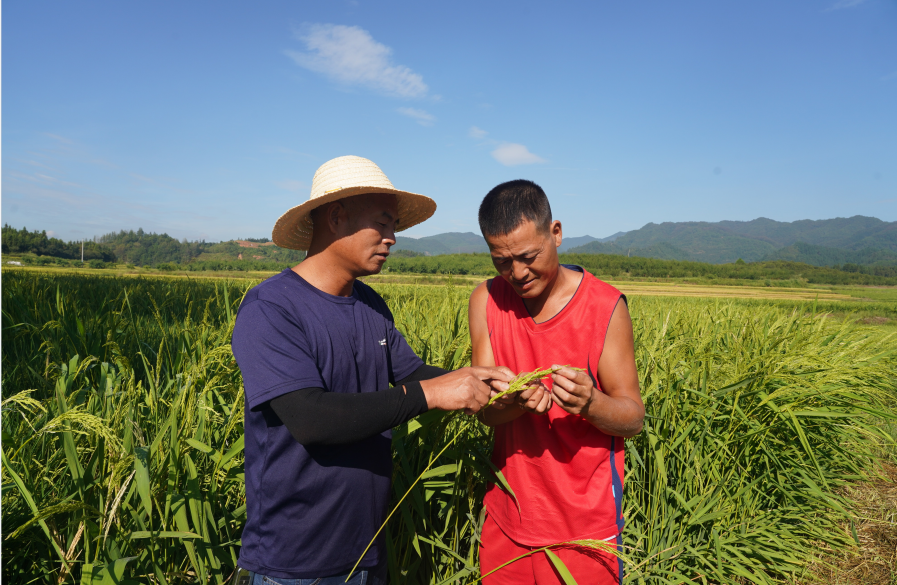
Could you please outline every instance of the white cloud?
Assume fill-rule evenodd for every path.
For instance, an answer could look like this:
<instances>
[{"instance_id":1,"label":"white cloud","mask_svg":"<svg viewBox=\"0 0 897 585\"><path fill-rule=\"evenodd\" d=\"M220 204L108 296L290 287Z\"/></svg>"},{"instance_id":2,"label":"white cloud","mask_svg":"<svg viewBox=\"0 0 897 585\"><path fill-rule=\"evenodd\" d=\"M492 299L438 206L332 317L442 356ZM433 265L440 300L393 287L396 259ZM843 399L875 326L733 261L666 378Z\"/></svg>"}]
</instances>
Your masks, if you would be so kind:
<instances>
[{"instance_id":1,"label":"white cloud","mask_svg":"<svg viewBox=\"0 0 897 585\"><path fill-rule=\"evenodd\" d=\"M337 82L349 85L359 85L390 95L408 98L424 97L429 90L421 76L405 66L391 63L392 49L374 40L367 31L355 26L324 24L312 24L296 34L296 38L305 43L307 51L303 52L288 50L284 52L298 64L307 69L324 74Z\"/></svg>"},{"instance_id":2,"label":"white cloud","mask_svg":"<svg viewBox=\"0 0 897 585\"><path fill-rule=\"evenodd\" d=\"M481 139L485 137L488 133L488 132L479 128L475 126L472 126L467 134L472 138L477 139Z\"/></svg>"},{"instance_id":3,"label":"white cloud","mask_svg":"<svg viewBox=\"0 0 897 585\"><path fill-rule=\"evenodd\" d=\"M509 143L503 143L491 153L494 159L506 166L514 166L528 164L543 163L548 161L531 152L523 144Z\"/></svg>"},{"instance_id":4,"label":"white cloud","mask_svg":"<svg viewBox=\"0 0 897 585\"><path fill-rule=\"evenodd\" d=\"M300 181L296 180L283 180L275 183L276 186L281 189L293 192L303 192L308 190L309 188L306 184Z\"/></svg>"},{"instance_id":5,"label":"white cloud","mask_svg":"<svg viewBox=\"0 0 897 585\"><path fill-rule=\"evenodd\" d=\"M396 110L400 113L413 119L423 126L432 126L436 119L434 116L423 110L407 107L401 107Z\"/></svg>"},{"instance_id":6,"label":"white cloud","mask_svg":"<svg viewBox=\"0 0 897 585\"><path fill-rule=\"evenodd\" d=\"M826 9L826 11L830 11L849 8L855 7L860 5L866 2L866 0L839 0L833 4Z\"/></svg>"},{"instance_id":7,"label":"white cloud","mask_svg":"<svg viewBox=\"0 0 897 585\"><path fill-rule=\"evenodd\" d=\"M66 144L73 144L73 141L65 137L50 133L43 133L47 136L53 139L63 143Z\"/></svg>"}]
</instances>

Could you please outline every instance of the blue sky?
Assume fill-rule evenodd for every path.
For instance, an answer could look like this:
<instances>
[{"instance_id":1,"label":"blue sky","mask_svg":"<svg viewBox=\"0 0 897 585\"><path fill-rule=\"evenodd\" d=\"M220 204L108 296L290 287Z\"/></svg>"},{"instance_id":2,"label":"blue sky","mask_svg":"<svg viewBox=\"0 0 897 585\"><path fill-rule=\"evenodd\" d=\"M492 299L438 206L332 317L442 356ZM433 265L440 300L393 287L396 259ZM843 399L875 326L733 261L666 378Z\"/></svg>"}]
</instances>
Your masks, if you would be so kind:
<instances>
[{"instance_id":1,"label":"blue sky","mask_svg":"<svg viewBox=\"0 0 897 585\"><path fill-rule=\"evenodd\" d=\"M405 233L420 237L448 231L476 231L476 208L488 189L503 181L526 177L543 185L567 235L601 237L653 222L747 220L762 216L782 221L866 215L897 221L897 0L866 0L622 2L224 2L59 2L4 1L2 27L2 222L76 239L137 227L181 238L215 240L267 236L280 213L307 199L315 168L332 157L353 154L375 160L398 188L431 195L440 206L433 218Z\"/></svg>"}]
</instances>

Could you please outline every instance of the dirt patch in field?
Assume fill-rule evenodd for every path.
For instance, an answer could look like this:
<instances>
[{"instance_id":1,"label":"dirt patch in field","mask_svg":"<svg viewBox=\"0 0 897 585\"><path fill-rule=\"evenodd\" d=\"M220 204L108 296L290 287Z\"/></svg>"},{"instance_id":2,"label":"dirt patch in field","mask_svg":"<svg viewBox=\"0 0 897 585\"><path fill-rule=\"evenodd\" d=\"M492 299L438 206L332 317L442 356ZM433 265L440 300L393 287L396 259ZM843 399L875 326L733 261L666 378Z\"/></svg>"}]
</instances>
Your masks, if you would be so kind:
<instances>
[{"instance_id":1,"label":"dirt patch in field","mask_svg":"<svg viewBox=\"0 0 897 585\"><path fill-rule=\"evenodd\" d=\"M886 317L878 316L872 316L868 317L865 317L857 320L857 323L871 325L882 325L890 322L892 320Z\"/></svg>"},{"instance_id":2,"label":"dirt patch in field","mask_svg":"<svg viewBox=\"0 0 897 585\"><path fill-rule=\"evenodd\" d=\"M800 583L822 583L842 585L893 585L897 580L897 467L885 462L880 469L880 477L869 482L857 483L845 489L844 493L854 504L854 514L853 527L860 546L850 550L836 551L824 548L821 555L810 565L810 569L816 576L817 580L808 579ZM849 533L853 532L849 524L842 527Z\"/></svg>"}]
</instances>

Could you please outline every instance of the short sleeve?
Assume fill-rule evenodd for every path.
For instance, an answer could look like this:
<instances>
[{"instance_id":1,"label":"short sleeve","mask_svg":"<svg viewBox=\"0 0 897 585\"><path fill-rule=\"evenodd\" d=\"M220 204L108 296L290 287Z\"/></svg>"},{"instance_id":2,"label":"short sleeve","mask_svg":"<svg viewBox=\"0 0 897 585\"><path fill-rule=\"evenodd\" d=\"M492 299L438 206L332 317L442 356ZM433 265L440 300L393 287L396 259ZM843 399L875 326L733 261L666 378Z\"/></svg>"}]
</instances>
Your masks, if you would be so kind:
<instances>
[{"instance_id":1,"label":"short sleeve","mask_svg":"<svg viewBox=\"0 0 897 585\"><path fill-rule=\"evenodd\" d=\"M274 398L298 389L325 386L324 382L312 353L306 336L298 324L292 320L276 305L260 300L254 300L240 307L232 338L232 350L242 374L247 406L253 409Z\"/></svg>"},{"instance_id":2,"label":"short sleeve","mask_svg":"<svg viewBox=\"0 0 897 585\"><path fill-rule=\"evenodd\" d=\"M411 348L403 336L396 328L391 318L388 322L388 340L391 358L393 380L400 380L407 377L425 363L420 359Z\"/></svg>"}]
</instances>

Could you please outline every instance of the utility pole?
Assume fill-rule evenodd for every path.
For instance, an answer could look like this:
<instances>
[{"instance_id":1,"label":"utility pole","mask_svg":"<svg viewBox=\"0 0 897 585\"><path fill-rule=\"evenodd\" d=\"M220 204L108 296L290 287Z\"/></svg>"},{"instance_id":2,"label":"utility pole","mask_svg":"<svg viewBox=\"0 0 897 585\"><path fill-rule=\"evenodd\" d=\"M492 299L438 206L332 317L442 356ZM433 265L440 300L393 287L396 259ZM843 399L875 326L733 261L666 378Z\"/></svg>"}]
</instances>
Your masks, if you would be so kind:
<instances>
[{"instance_id":1,"label":"utility pole","mask_svg":"<svg viewBox=\"0 0 897 585\"><path fill-rule=\"evenodd\" d=\"M84 259L84 242L82 239L81 245L82 243L81 250L81 261L83 265Z\"/></svg>"}]
</instances>

